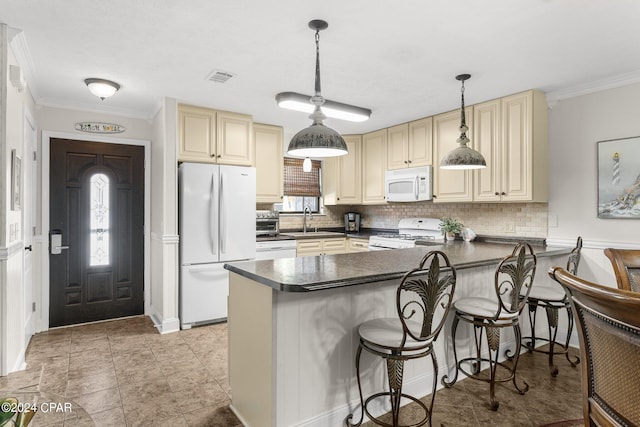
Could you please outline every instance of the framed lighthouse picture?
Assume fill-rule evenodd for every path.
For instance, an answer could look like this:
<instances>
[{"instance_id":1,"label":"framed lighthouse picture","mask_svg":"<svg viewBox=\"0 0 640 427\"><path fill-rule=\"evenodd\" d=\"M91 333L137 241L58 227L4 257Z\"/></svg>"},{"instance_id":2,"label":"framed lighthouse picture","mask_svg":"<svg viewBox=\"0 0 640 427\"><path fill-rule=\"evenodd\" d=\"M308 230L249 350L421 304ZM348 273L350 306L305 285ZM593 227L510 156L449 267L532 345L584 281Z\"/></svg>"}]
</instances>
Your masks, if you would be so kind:
<instances>
[{"instance_id":1,"label":"framed lighthouse picture","mask_svg":"<svg viewBox=\"0 0 640 427\"><path fill-rule=\"evenodd\" d=\"M598 217L606 219L640 219L640 137L634 137L621 139L598 141Z\"/></svg>"}]
</instances>

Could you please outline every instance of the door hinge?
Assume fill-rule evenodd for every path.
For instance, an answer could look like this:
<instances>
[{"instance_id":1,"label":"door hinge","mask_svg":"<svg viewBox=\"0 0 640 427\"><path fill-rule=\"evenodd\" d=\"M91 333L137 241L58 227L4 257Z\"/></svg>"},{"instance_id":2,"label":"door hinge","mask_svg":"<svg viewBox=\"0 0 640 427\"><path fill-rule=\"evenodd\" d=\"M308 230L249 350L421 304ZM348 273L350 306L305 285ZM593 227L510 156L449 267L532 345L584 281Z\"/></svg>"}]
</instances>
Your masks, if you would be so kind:
<instances>
[{"instance_id":1,"label":"door hinge","mask_svg":"<svg viewBox=\"0 0 640 427\"><path fill-rule=\"evenodd\" d=\"M33 226L32 229L32 236L36 236L36 231L37 233L36 226Z\"/></svg>"},{"instance_id":2,"label":"door hinge","mask_svg":"<svg viewBox=\"0 0 640 427\"><path fill-rule=\"evenodd\" d=\"M36 310L36 302L32 302L32 312L35 312Z\"/></svg>"},{"instance_id":3,"label":"door hinge","mask_svg":"<svg viewBox=\"0 0 640 427\"><path fill-rule=\"evenodd\" d=\"M37 152L35 151L33 151L33 161L36 161L37 159Z\"/></svg>"}]
</instances>

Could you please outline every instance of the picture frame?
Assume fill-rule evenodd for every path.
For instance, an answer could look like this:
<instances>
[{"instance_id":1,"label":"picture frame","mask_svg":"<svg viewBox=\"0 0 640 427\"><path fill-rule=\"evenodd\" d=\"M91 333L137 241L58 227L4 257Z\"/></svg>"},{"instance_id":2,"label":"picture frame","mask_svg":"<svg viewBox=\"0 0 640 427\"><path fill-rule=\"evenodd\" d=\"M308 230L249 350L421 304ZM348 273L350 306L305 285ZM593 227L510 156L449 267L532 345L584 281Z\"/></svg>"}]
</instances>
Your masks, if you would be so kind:
<instances>
[{"instance_id":1,"label":"picture frame","mask_svg":"<svg viewBox=\"0 0 640 427\"><path fill-rule=\"evenodd\" d=\"M640 219L640 136L610 140L598 141L597 146L598 178L598 218L607 219Z\"/></svg>"},{"instance_id":2,"label":"picture frame","mask_svg":"<svg viewBox=\"0 0 640 427\"><path fill-rule=\"evenodd\" d=\"M16 211L21 211L21 158L17 154L16 149L12 149L11 154L11 210Z\"/></svg>"}]
</instances>

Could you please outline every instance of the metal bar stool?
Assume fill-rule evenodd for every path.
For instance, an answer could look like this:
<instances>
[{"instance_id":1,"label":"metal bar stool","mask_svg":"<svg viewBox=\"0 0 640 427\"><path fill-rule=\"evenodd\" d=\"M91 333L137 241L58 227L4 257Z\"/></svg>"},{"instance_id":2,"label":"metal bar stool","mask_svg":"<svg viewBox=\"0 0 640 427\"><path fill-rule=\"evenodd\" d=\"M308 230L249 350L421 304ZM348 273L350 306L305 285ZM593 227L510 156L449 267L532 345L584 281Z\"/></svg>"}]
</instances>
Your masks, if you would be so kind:
<instances>
[{"instance_id":1,"label":"metal bar stool","mask_svg":"<svg viewBox=\"0 0 640 427\"><path fill-rule=\"evenodd\" d=\"M365 412L374 424L390 427L399 427L400 399L405 398L417 403L425 412L424 418L405 427L415 427L430 423L436 391L438 366L433 344L443 326L451 305L456 283L456 273L447 256L442 251L431 251L424 256L417 268L405 273L397 289L396 298L397 317L371 320L361 324L358 329L360 341L356 356L356 369L361 408L361 417L357 423L352 423L354 414L349 414L344 421L347 426L358 426L362 424ZM402 392L404 362L431 355L434 371L433 389L429 407L415 397ZM360 374L360 359L363 349L386 360L389 391L375 393L364 400L362 390ZM371 401L381 397L389 398L391 403L392 425L372 416L367 407Z\"/></svg>"},{"instance_id":2,"label":"metal bar stool","mask_svg":"<svg viewBox=\"0 0 640 427\"><path fill-rule=\"evenodd\" d=\"M554 363L554 355L563 353L573 368L581 361L577 355L572 360L569 354L569 343L574 324L571 306L564 289L552 281L550 284L537 284L532 288L527 301L528 305L528 314L531 336L523 337L522 344L529 352L533 351L548 354L548 359L550 374L555 377L558 373L558 369ZM535 337L536 314L538 306L545 309L548 322L548 338ZM571 252L567 260L566 268L572 275L576 275L581 256L582 238L578 237L575 248ZM563 344L556 340L557 334L559 309L566 309L568 324L566 340ZM545 350L536 348L536 340L549 342L549 350ZM556 351L555 345L561 347Z\"/></svg>"},{"instance_id":3,"label":"metal bar stool","mask_svg":"<svg viewBox=\"0 0 640 427\"><path fill-rule=\"evenodd\" d=\"M494 277L495 298L468 297L457 300L452 304L455 315L451 330L455 363L455 370L452 380L446 374L442 379L442 383L447 389L456 383L459 370L470 378L490 383L490 409L498 410L499 403L495 396L495 383L512 381L519 394L524 394L530 386L524 381L524 388L520 388L516 382L516 370L518 362L521 337L519 322L519 316L524 307L528 295L531 289L536 269L537 259L531 246L526 243L518 243L511 253L501 260L496 269ZM475 355L458 360L456 341L456 332L460 320L473 325ZM508 349L505 354L513 362L511 367L497 359L500 346L500 336L502 328L513 328L517 348L512 356ZM485 337L488 350L488 358L482 355L483 337ZM508 374L498 376L498 366L505 370ZM488 375L481 371L489 367Z\"/></svg>"}]
</instances>

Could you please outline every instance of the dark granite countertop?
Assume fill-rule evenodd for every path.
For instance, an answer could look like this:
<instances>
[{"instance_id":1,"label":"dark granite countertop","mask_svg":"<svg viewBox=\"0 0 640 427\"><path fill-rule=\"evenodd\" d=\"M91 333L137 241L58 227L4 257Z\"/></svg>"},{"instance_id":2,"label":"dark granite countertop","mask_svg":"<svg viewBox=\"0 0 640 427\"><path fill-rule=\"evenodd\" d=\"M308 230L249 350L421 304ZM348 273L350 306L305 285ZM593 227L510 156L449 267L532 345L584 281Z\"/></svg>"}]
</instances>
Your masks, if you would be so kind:
<instances>
[{"instance_id":1,"label":"dark granite countertop","mask_svg":"<svg viewBox=\"0 0 640 427\"><path fill-rule=\"evenodd\" d=\"M288 292L304 292L362 284L400 278L403 274L417 266L424 255L430 250L438 249L446 253L452 263L458 270L495 264L512 250L512 244L498 243L452 241L441 245L419 246L415 248L364 252L334 255L313 256L257 261L248 261L225 264L226 269L277 290ZM535 254L540 257L569 254L572 248L564 247L534 246Z\"/></svg>"}]
</instances>

